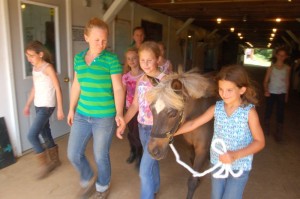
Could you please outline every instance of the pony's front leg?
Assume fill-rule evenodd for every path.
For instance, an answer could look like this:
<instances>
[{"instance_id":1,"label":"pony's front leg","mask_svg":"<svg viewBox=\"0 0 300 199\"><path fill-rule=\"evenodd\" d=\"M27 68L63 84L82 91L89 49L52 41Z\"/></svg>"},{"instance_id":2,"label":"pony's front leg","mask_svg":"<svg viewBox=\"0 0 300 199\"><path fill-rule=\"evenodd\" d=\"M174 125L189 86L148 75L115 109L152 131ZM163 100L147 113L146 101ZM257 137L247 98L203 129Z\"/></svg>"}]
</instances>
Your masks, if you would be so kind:
<instances>
[{"instance_id":1,"label":"pony's front leg","mask_svg":"<svg viewBox=\"0 0 300 199\"><path fill-rule=\"evenodd\" d=\"M194 161L193 168L195 171L199 171L202 167L207 158L208 150L206 150L202 148L197 148L199 149L195 149L195 157ZM188 181L188 188L187 199L192 199L195 191L198 186L200 179L201 178L196 177L192 177L194 176L190 175Z\"/></svg>"}]
</instances>

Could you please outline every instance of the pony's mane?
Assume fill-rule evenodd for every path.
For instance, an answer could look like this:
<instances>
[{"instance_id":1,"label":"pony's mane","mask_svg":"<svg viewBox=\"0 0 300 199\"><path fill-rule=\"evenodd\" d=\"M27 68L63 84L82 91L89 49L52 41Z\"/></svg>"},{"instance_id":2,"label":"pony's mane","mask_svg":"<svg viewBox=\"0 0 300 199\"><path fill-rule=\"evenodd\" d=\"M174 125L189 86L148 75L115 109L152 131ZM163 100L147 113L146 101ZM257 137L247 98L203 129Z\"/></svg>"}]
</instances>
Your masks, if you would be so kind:
<instances>
[{"instance_id":1,"label":"pony's mane","mask_svg":"<svg viewBox=\"0 0 300 199\"><path fill-rule=\"evenodd\" d=\"M148 102L151 103L159 99L163 100L166 106L178 110L183 110L184 106L184 98L190 98L197 99L207 95L208 87L209 89L210 84L209 80L198 73L194 72L185 72L187 73L177 74L175 73L168 76L156 86L147 93L146 97ZM182 83L183 87L182 91L180 91L182 94L175 93L178 92L171 87L172 83L171 82L176 79Z\"/></svg>"}]
</instances>

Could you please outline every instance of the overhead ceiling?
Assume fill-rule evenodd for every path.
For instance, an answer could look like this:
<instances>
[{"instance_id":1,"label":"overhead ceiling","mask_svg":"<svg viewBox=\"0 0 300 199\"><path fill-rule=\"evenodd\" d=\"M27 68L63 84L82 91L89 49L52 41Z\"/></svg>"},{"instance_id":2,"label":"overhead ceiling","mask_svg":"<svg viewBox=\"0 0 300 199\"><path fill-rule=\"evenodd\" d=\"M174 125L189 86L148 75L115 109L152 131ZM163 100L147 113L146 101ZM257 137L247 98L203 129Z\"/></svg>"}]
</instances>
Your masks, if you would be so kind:
<instances>
[{"instance_id":1,"label":"overhead ceiling","mask_svg":"<svg viewBox=\"0 0 300 199\"><path fill-rule=\"evenodd\" d=\"M215 31L222 36L230 34L231 38L234 36L242 43L249 42L256 47L267 47L268 43L272 42L272 46L285 44L292 46L299 45L300 35L300 0L216 0L132 0L139 4L167 15L184 21L190 18L194 18L193 24L211 31ZM273 28L277 29L274 39L270 40L271 35ZM243 38L240 40L236 33L241 33ZM234 34L229 31L231 27L235 28ZM220 24L217 23L217 18L221 18L222 20ZM280 18L282 22L276 22L276 18Z\"/></svg>"}]
</instances>

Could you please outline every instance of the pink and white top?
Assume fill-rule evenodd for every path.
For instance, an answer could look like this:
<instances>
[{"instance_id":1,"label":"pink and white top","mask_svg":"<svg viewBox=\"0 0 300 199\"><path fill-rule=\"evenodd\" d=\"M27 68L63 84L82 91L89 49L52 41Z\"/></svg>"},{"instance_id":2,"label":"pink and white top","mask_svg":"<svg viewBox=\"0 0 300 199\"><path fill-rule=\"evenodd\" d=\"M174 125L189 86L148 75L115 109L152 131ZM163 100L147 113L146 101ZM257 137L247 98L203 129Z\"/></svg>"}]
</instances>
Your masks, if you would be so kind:
<instances>
[{"instance_id":1,"label":"pink and white top","mask_svg":"<svg viewBox=\"0 0 300 199\"><path fill-rule=\"evenodd\" d=\"M162 73L169 74L172 72L170 68L171 63L170 60L166 60L166 61L163 65L159 66L159 68Z\"/></svg>"},{"instance_id":2,"label":"pink and white top","mask_svg":"<svg viewBox=\"0 0 300 199\"><path fill-rule=\"evenodd\" d=\"M131 75L130 70L129 72L123 75L122 78L122 82L126 87L126 108L128 109L130 106L132 104L135 92L137 80L144 74L142 73L136 76Z\"/></svg>"},{"instance_id":3,"label":"pink and white top","mask_svg":"<svg viewBox=\"0 0 300 199\"><path fill-rule=\"evenodd\" d=\"M140 124L149 125L153 125L153 117L152 113L150 109L150 105L145 98L145 94L151 89L153 88L153 85L148 81L142 80L142 78L139 82L137 87L138 91L138 96L139 112L138 117L137 119ZM163 73L162 73L156 78L160 80L166 75Z\"/></svg>"}]
</instances>

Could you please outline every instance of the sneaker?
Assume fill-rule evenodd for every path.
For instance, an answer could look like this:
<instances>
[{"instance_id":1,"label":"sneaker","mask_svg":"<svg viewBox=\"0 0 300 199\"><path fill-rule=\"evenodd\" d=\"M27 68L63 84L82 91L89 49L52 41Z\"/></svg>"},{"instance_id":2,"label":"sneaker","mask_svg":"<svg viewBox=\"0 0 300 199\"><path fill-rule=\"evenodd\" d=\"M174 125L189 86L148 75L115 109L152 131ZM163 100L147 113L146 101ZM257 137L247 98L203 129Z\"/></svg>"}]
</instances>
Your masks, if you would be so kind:
<instances>
[{"instance_id":1,"label":"sneaker","mask_svg":"<svg viewBox=\"0 0 300 199\"><path fill-rule=\"evenodd\" d=\"M106 191L102 192L100 192L96 191L92 197L92 199L106 199L109 193L109 187Z\"/></svg>"},{"instance_id":2,"label":"sneaker","mask_svg":"<svg viewBox=\"0 0 300 199\"><path fill-rule=\"evenodd\" d=\"M91 194L92 194L95 188L95 183L97 179L97 176L93 176L91 180L89 182L87 186L88 187L81 187L76 196L76 199L88 199Z\"/></svg>"}]
</instances>

